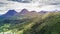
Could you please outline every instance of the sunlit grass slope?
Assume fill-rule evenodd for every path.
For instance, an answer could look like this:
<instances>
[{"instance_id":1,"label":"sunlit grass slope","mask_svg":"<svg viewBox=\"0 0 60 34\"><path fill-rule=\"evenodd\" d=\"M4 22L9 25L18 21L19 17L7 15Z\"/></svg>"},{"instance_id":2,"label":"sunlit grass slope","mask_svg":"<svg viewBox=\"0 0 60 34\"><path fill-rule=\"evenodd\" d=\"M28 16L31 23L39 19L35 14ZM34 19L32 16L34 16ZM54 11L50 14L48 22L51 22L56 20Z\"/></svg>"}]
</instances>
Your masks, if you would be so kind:
<instances>
[{"instance_id":1,"label":"sunlit grass slope","mask_svg":"<svg viewBox=\"0 0 60 34\"><path fill-rule=\"evenodd\" d=\"M25 30L23 31L23 34L60 34L60 12L54 12L54 13L52 12L52 13L48 13L42 16L41 18L38 18L36 19L37 20L32 22L26 26L27 28L25 28ZM29 26L29 25L31 25ZM33 23L33 24L32 24ZM27 26L28 26L28 27ZM29 28L30 27L30 28Z\"/></svg>"},{"instance_id":2,"label":"sunlit grass slope","mask_svg":"<svg viewBox=\"0 0 60 34\"><path fill-rule=\"evenodd\" d=\"M1 31L8 32L10 31L10 32L15 32L15 34L60 34L60 12L50 12L43 15L39 15L35 17L26 21L23 21L23 23L18 23L18 24L11 24L10 23L8 24L6 23L6 24L4 24L3 26L0 27ZM28 22L27 22L28 21ZM5 29L4 28L5 28ZM3 30L4 29L4 30Z\"/></svg>"}]
</instances>

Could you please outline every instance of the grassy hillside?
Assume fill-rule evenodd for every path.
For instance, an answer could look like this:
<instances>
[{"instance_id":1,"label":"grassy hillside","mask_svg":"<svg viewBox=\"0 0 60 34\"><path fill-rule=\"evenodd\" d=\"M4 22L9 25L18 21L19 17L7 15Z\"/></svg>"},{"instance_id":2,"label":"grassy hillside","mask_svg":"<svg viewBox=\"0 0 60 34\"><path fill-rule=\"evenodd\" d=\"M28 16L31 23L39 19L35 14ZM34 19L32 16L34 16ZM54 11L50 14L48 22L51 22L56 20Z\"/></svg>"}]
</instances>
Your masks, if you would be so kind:
<instances>
[{"instance_id":1,"label":"grassy hillside","mask_svg":"<svg viewBox=\"0 0 60 34\"><path fill-rule=\"evenodd\" d=\"M39 15L35 17L30 19L24 19L19 21L22 21L22 23L17 23L17 25L14 21L10 21L10 23L5 23L1 26L0 27L0 32L15 32L15 34L60 34L60 12L49 12L51 13L47 13L43 15ZM17 22L18 22L18 21L17 20Z\"/></svg>"}]
</instances>

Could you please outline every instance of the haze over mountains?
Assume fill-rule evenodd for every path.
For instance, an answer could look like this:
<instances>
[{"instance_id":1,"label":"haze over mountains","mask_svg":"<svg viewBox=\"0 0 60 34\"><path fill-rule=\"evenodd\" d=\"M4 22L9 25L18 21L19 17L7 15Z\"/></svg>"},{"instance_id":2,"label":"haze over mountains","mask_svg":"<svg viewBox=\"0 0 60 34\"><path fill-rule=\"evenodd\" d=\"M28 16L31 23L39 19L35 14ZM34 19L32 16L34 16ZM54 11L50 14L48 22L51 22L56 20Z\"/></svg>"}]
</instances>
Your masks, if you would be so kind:
<instances>
[{"instance_id":1,"label":"haze over mountains","mask_svg":"<svg viewBox=\"0 0 60 34\"><path fill-rule=\"evenodd\" d=\"M46 13L47 11L35 12L37 11L28 11L27 9L23 9L19 12L18 12L14 10L8 10L8 12L4 14L3 13L0 17L0 19L4 18L8 18L14 16L16 17L21 16L30 16L31 17L37 15Z\"/></svg>"},{"instance_id":2,"label":"haze over mountains","mask_svg":"<svg viewBox=\"0 0 60 34\"><path fill-rule=\"evenodd\" d=\"M39 14L50 12L60 12L58 10L52 11L44 11L46 10L38 11L38 12L34 10L30 11L26 9L23 9L19 12L12 9L13 10L9 10L4 14L1 15L4 16L12 16L18 14L26 14L33 13L31 14L36 13L41 13Z\"/></svg>"},{"instance_id":3,"label":"haze over mountains","mask_svg":"<svg viewBox=\"0 0 60 34\"><path fill-rule=\"evenodd\" d=\"M9 10L4 14L8 14L9 16L9 14L13 15L17 13L24 14L24 13L33 12L39 13L39 12L32 10L34 11L30 11L26 9L23 9L19 12L16 11L12 9L13 10ZM42 12L46 12L48 11L44 11Z\"/></svg>"}]
</instances>

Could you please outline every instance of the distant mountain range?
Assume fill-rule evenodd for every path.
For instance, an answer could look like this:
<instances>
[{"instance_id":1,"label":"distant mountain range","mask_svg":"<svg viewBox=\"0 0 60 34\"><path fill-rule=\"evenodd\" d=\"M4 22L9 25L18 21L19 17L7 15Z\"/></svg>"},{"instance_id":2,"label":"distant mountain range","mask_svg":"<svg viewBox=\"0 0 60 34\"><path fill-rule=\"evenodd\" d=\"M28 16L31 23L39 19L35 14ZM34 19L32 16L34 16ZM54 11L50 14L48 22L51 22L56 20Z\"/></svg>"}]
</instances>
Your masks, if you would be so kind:
<instances>
[{"instance_id":1,"label":"distant mountain range","mask_svg":"<svg viewBox=\"0 0 60 34\"><path fill-rule=\"evenodd\" d=\"M42 11L38 12L34 11L29 11L26 9L24 9L19 12L19 13L14 10L8 10L8 12L0 16L0 19L12 17L13 16L17 17L21 16L19 17L24 16L22 17L26 16L24 17L29 16L30 17L39 15L40 14L44 14L48 12L46 11Z\"/></svg>"},{"instance_id":2,"label":"distant mountain range","mask_svg":"<svg viewBox=\"0 0 60 34\"><path fill-rule=\"evenodd\" d=\"M18 13L14 10L9 10L8 12L0 16L0 19L5 18L11 17L12 16Z\"/></svg>"}]
</instances>

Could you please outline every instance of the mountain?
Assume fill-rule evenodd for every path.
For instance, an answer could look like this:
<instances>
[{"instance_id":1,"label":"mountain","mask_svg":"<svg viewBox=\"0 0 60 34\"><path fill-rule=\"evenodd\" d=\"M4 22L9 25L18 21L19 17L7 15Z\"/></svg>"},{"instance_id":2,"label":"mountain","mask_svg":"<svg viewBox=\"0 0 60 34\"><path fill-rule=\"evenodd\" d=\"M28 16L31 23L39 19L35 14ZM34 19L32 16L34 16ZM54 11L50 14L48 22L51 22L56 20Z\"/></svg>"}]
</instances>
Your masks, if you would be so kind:
<instances>
[{"instance_id":1,"label":"mountain","mask_svg":"<svg viewBox=\"0 0 60 34\"><path fill-rule=\"evenodd\" d=\"M37 13L44 14L48 12L49 11L41 11Z\"/></svg>"},{"instance_id":2,"label":"mountain","mask_svg":"<svg viewBox=\"0 0 60 34\"><path fill-rule=\"evenodd\" d=\"M29 12L27 9L22 9L20 13L21 14L25 14Z\"/></svg>"},{"instance_id":3,"label":"mountain","mask_svg":"<svg viewBox=\"0 0 60 34\"><path fill-rule=\"evenodd\" d=\"M19 14L27 17L37 17L35 16L39 15L39 13L35 11L28 11L27 9L23 9Z\"/></svg>"},{"instance_id":4,"label":"mountain","mask_svg":"<svg viewBox=\"0 0 60 34\"><path fill-rule=\"evenodd\" d=\"M33 18L41 14L37 13L39 12L33 11L29 11L26 9L22 9L20 12L13 17L15 19L14 17L16 17L16 19L25 19Z\"/></svg>"},{"instance_id":5,"label":"mountain","mask_svg":"<svg viewBox=\"0 0 60 34\"><path fill-rule=\"evenodd\" d=\"M60 26L59 24L60 24L60 12L55 12L55 13L51 12L51 13L44 14L41 18L38 18L38 19L34 19L34 22L30 22L30 24L27 25L26 27L24 27L24 30L23 29L19 31L22 31L23 30L23 32L22 33L24 33L24 34L60 34L60 27L59 26ZM42 18L43 18L43 19ZM33 24L34 23L34 24ZM25 25L24 25L25 26Z\"/></svg>"},{"instance_id":6,"label":"mountain","mask_svg":"<svg viewBox=\"0 0 60 34\"><path fill-rule=\"evenodd\" d=\"M35 11L31 11L26 15L35 16L39 15L39 13Z\"/></svg>"},{"instance_id":7,"label":"mountain","mask_svg":"<svg viewBox=\"0 0 60 34\"><path fill-rule=\"evenodd\" d=\"M37 14L39 12L33 11L29 11L26 9L22 9L24 10L20 10L22 11L18 14L26 15L30 15Z\"/></svg>"},{"instance_id":8,"label":"mountain","mask_svg":"<svg viewBox=\"0 0 60 34\"><path fill-rule=\"evenodd\" d=\"M18 23L18 20L17 22L18 24L14 24L15 22L16 21L12 22L12 21L9 23L14 23L12 24L7 24L8 22L7 23L3 22L6 23L4 25L0 27L0 31L5 32L13 32L14 33L15 32L17 34L60 34L60 12L51 12L40 16L38 16L35 18L28 20L24 19L26 20L21 21L21 24L20 22ZM27 21L29 22L26 22ZM8 28L8 26L9 26L9 27Z\"/></svg>"},{"instance_id":9,"label":"mountain","mask_svg":"<svg viewBox=\"0 0 60 34\"><path fill-rule=\"evenodd\" d=\"M9 10L8 12L0 16L0 18L5 18L10 17L18 13L14 10Z\"/></svg>"},{"instance_id":10,"label":"mountain","mask_svg":"<svg viewBox=\"0 0 60 34\"><path fill-rule=\"evenodd\" d=\"M2 32L4 33L7 32L10 33L11 32L16 34L60 34L60 12L49 12L48 14L47 11L41 11L40 13L35 11L30 11L30 12L28 10L25 9L20 12L20 13L15 12L15 10L10 10L6 14L2 15L7 18L9 16L10 18L6 20L3 20L1 21L1 19L0 19L0 33L2 33ZM40 15L42 13L43 15ZM25 19L22 19L22 18L25 18ZM9 20L9 19L12 19L12 20ZM22 16L21 14L23 14ZM10 16L12 16L11 18ZM16 19L15 17L17 17ZM18 18L19 20L17 20ZM32 18L32 17L34 17ZM45 14L46 13L46 14ZM26 18L27 17L27 18ZM20 18L21 18L21 19ZM14 20L13 20L14 19Z\"/></svg>"},{"instance_id":11,"label":"mountain","mask_svg":"<svg viewBox=\"0 0 60 34\"><path fill-rule=\"evenodd\" d=\"M12 16L16 14L17 12L14 10L10 10L4 15L11 15Z\"/></svg>"}]
</instances>

